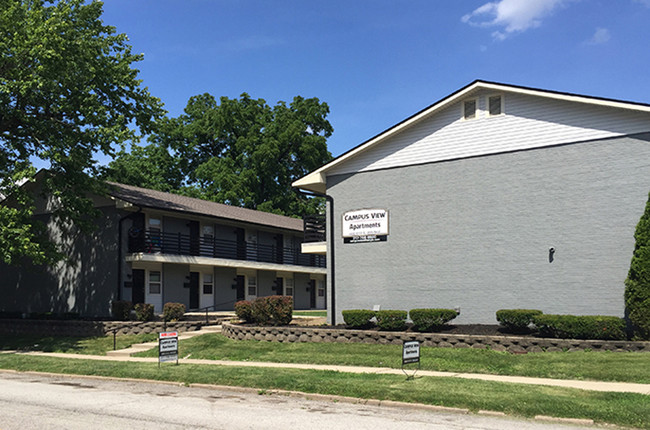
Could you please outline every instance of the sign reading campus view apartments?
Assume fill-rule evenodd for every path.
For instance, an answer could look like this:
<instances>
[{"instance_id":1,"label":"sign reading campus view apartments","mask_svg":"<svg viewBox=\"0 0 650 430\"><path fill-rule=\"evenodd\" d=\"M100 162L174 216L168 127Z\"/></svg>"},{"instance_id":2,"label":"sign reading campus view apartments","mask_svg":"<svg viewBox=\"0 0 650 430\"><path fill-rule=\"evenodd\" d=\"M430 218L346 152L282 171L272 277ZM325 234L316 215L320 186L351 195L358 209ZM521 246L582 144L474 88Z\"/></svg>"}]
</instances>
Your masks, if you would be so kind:
<instances>
[{"instance_id":1,"label":"sign reading campus view apartments","mask_svg":"<svg viewBox=\"0 0 650 430\"><path fill-rule=\"evenodd\" d=\"M347 212L342 215L342 235L345 243L373 242L378 241L386 241L389 230L388 211L383 209L364 209Z\"/></svg>"}]
</instances>

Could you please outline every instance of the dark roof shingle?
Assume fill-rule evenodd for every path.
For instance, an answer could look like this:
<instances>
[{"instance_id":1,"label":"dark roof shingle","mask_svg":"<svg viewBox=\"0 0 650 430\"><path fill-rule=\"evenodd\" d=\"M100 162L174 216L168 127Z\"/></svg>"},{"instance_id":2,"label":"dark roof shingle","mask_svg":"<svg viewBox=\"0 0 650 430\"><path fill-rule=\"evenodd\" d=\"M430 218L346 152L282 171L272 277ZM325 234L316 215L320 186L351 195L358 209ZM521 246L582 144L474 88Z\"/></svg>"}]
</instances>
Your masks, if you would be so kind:
<instances>
[{"instance_id":1,"label":"dark roof shingle","mask_svg":"<svg viewBox=\"0 0 650 430\"><path fill-rule=\"evenodd\" d=\"M109 194L112 196L137 206L155 209L166 210L219 218L248 223L284 229L299 231L303 231L303 220L255 210L232 206L184 196L112 182L108 182L110 187Z\"/></svg>"}]
</instances>

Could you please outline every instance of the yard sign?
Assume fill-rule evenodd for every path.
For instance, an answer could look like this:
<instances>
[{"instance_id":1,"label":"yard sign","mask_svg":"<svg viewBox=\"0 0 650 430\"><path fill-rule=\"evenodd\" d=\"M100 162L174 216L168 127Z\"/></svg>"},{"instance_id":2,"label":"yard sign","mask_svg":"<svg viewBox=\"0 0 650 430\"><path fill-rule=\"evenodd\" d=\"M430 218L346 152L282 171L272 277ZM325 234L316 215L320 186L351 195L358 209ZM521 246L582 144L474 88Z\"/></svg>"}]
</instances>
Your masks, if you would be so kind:
<instances>
[{"instance_id":1,"label":"yard sign","mask_svg":"<svg viewBox=\"0 0 650 430\"><path fill-rule=\"evenodd\" d=\"M159 334L159 363L164 362L176 361L176 364L178 364L178 332L164 332Z\"/></svg>"}]
</instances>

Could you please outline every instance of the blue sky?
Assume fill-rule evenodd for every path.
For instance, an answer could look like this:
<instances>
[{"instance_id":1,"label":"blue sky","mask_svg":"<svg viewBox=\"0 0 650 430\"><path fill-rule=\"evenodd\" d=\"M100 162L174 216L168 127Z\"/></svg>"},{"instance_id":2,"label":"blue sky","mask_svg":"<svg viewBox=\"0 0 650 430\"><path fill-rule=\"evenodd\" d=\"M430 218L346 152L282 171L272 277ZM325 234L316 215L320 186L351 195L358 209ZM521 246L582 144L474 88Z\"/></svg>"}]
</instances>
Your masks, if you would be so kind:
<instances>
[{"instance_id":1,"label":"blue sky","mask_svg":"<svg viewBox=\"0 0 650 430\"><path fill-rule=\"evenodd\" d=\"M273 105L279 100L290 101L294 96L317 97L328 104L334 132L327 145L335 157L476 79L625 100L650 103L650 0L504 0L489 2L482 0L329 0L325 1L245 0L105 0L103 21L128 35L135 52L144 53L144 60L137 64L141 78L152 94L160 98L171 116L179 116L191 96L207 92L217 96L237 97L244 91Z\"/></svg>"}]
</instances>

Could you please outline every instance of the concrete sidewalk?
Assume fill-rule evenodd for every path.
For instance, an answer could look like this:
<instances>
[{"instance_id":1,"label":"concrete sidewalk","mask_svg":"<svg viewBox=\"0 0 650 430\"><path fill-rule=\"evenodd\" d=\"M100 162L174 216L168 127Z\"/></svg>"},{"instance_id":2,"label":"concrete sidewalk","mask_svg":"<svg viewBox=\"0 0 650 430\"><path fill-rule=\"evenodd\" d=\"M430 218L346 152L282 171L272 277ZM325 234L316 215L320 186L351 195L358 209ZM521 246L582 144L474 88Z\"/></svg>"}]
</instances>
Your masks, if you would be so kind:
<instances>
[{"instance_id":1,"label":"concrete sidewalk","mask_svg":"<svg viewBox=\"0 0 650 430\"><path fill-rule=\"evenodd\" d=\"M421 376L444 377L524 384L562 387L605 392L623 392L650 395L650 384L572 380L481 374L418 370L416 375ZM293 369L325 370L352 373L383 374L394 374L405 375L401 369L373 367L308 364L240 361L211 360L180 358L178 363L243 367L259 367ZM158 358L131 357L131 354L157 347L158 342L150 342L144 344L134 345L127 349L109 352L106 356L75 354L36 352L27 352L23 354L75 359L134 362L147 362L158 363ZM182 340L208 333L220 332L220 326L205 327L198 331L181 333L178 340ZM413 374L411 369L408 374Z\"/></svg>"}]
</instances>

